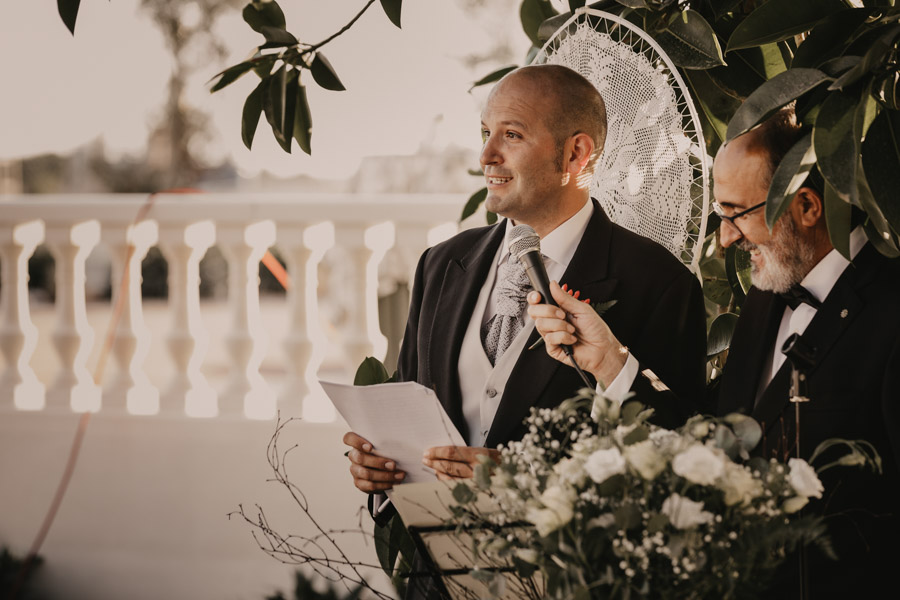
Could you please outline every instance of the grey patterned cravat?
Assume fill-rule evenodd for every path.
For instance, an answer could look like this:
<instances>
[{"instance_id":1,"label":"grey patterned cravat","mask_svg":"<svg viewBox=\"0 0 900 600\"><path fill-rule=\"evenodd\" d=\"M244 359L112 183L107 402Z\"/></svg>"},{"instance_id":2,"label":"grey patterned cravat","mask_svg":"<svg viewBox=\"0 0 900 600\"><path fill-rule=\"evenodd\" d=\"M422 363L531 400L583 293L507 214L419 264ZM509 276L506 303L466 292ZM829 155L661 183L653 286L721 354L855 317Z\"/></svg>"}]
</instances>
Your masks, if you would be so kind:
<instances>
[{"instance_id":1,"label":"grey patterned cravat","mask_svg":"<svg viewBox=\"0 0 900 600\"><path fill-rule=\"evenodd\" d=\"M498 268L495 299L495 315L482 326L481 335L484 349L492 365L498 361L524 325L523 314L528 292L532 289L523 264L514 256L510 255L509 259Z\"/></svg>"}]
</instances>

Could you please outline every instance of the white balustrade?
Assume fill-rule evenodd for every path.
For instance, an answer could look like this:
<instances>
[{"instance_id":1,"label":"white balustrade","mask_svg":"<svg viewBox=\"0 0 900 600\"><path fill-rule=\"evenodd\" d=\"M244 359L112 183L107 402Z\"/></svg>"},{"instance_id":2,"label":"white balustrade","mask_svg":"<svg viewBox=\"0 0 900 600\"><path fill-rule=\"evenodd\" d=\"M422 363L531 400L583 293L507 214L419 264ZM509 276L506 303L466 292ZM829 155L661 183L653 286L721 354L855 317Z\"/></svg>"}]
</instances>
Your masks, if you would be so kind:
<instances>
[{"instance_id":1,"label":"white balustrade","mask_svg":"<svg viewBox=\"0 0 900 600\"><path fill-rule=\"evenodd\" d=\"M45 387L37 378L29 363L37 340L37 331L30 318L28 298L28 260L44 237L44 224L38 220L16 225L0 224L0 270L2 274L2 283L0 289L0 307L2 314L0 325L0 349L7 364L0 377L0 402L6 403L11 400L15 407L25 410L39 410L45 407Z\"/></svg>"},{"instance_id":2,"label":"white balustrade","mask_svg":"<svg viewBox=\"0 0 900 600\"><path fill-rule=\"evenodd\" d=\"M287 195L181 194L156 196L144 220L135 224L135 215L148 198L142 195L8 196L0 200L0 258L2 271L0 339L0 409L97 411L101 408L101 391L87 370L88 356L99 356L94 337L106 333L89 327L85 296L85 260L101 238L111 251L113 306L122 293L122 307L111 350L117 368L107 374L112 381L102 394L102 409L136 414L168 413L201 416L272 418L277 406L294 415L302 405L304 418L328 421L334 413L314 379L327 350L329 376L349 380L365 355L383 355L387 344L377 325L377 268L389 247L402 258L400 281L404 267L411 276L420 252L435 239L439 224L449 231L465 199L461 196L317 195ZM259 370L268 350L259 301L259 262L266 249L277 243L283 253L292 282L282 309L285 322L274 333L283 356L266 363L265 379ZM27 290L27 261L40 239L40 227L56 263L56 317L53 332L34 329ZM342 288L330 293L348 303L347 318L338 335L342 348L326 347L317 298L318 264L327 251L347 258ZM140 261L157 239L170 268L166 326L147 330L140 290ZM215 326L216 345L206 355L211 337L203 323L206 313L220 315L225 306L200 300L198 264L214 242L228 260L227 326ZM52 346L61 363L54 382L39 381L28 363ZM144 361L149 351L169 356L167 360ZM113 311L107 309L98 326L108 323Z\"/></svg>"}]
</instances>

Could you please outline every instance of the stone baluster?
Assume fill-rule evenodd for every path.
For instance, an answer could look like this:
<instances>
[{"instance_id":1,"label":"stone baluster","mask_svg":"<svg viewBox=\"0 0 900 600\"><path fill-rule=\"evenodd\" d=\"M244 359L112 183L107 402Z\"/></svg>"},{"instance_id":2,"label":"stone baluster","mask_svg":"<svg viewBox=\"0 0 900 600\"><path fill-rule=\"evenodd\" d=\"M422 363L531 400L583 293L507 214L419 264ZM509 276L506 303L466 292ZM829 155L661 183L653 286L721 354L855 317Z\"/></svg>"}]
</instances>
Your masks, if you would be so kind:
<instances>
[{"instance_id":1,"label":"stone baluster","mask_svg":"<svg viewBox=\"0 0 900 600\"><path fill-rule=\"evenodd\" d=\"M126 409L129 413L141 415L155 414L159 412L159 391L150 382L142 367L149 347L150 334L144 323L141 290L141 263L150 247L156 243L158 235L157 224L152 221L143 221L135 225L107 227L103 233L103 239L110 249L112 268L112 301L113 315L120 301L120 295L124 294L112 345L112 354L118 367L113 383L103 392L106 405L116 411Z\"/></svg>"},{"instance_id":2,"label":"stone baluster","mask_svg":"<svg viewBox=\"0 0 900 600\"><path fill-rule=\"evenodd\" d=\"M397 222L396 227L395 241L394 249L404 264L408 275L407 282L411 293L415 275L415 272L420 256L428 246L428 227L420 223Z\"/></svg>"},{"instance_id":3,"label":"stone baluster","mask_svg":"<svg viewBox=\"0 0 900 600\"><path fill-rule=\"evenodd\" d=\"M31 221L26 223L0 226L0 270L2 277L0 288L0 306L2 313L0 324L0 349L5 359L5 368L0 376L0 400L4 405L11 401L12 405L22 410L42 410L45 403L45 387L38 380L29 363L37 341L37 330L30 318L28 291L28 260L44 236L44 224L39 221Z\"/></svg>"},{"instance_id":4,"label":"stone baluster","mask_svg":"<svg viewBox=\"0 0 900 600\"><path fill-rule=\"evenodd\" d=\"M305 243L304 238L305 226L295 224L279 229L279 246L283 249L287 269L290 276L290 284L287 291L287 300L289 315L289 331L283 342L287 371L287 378L279 396L279 405L284 409L290 410L303 405L310 391L307 381L307 371L311 355L312 345L309 333L309 317L307 307L315 299L310 297L308 284L309 268L312 251Z\"/></svg>"},{"instance_id":5,"label":"stone baluster","mask_svg":"<svg viewBox=\"0 0 900 600\"><path fill-rule=\"evenodd\" d=\"M166 341L175 370L161 398L161 411L167 413L182 411L191 416L210 417L217 415L216 392L209 384L200 369L208 344L208 334L202 325L199 297L199 262L215 240L215 228L211 220L185 226L181 224L165 224L160 227L160 249L168 263L169 308L171 313L171 328Z\"/></svg>"},{"instance_id":6,"label":"stone baluster","mask_svg":"<svg viewBox=\"0 0 900 600\"><path fill-rule=\"evenodd\" d=\"M86 364L94 339L94 334L88 323L85 304L85 260L100 238L100 224L93 220L72 225L48 223L46 230L46 242L55 259L57 324L52 335L53 344L60 360L60 371L47 393L47 408L56 409L69 408L77 412L98 411L101 404L101 391L87 371Z\"/></svg>"},{"instance_id":7,"label":"stone baluster","mask_svg":"<svg viewBox=\"0 0 900 600\"><path fill-rule=\"evenodd\" d=\"M218 241L228 261L229 297L233 318L232 325L225 342L233 364L230 382L220 396L220 413L229 416L244 415L251 418L265 419L275 417L276 398L258 371L265 348L266 336L261 323L259 303L259 263L266 250L275 240L275 224L271 221L262 221L248 225L222 224L218 225Z\"/></svg>"}]
</instances>

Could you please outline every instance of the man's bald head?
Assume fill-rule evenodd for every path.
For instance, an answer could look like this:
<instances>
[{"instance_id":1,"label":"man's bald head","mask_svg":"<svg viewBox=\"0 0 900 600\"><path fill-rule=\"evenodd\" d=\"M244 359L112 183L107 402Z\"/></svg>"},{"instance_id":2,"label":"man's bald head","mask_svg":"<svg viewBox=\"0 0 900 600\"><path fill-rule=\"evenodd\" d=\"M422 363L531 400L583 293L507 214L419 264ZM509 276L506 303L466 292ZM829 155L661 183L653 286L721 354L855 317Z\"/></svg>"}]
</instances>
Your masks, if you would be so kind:
<instances>
[{"instance_id":1,"label":"man's bald head","mask_svg":"<svg viewBox=\"0 0 900 600\"><path fill-rule=\"evenodd\" d=\"M594 155L586 167L592 171L604 147L607 130L607 114L604 100L593 84L572 69L559 65L542 64L522 67L505 76L491 92L493 94L507 85L524 85L534 92L534 96L543 100L546 115L545 124L555 139L560 165L563 159L562 154L566 140L579 133L585 133L593 139L595 147Z\"/></svg>"}]
</instances>

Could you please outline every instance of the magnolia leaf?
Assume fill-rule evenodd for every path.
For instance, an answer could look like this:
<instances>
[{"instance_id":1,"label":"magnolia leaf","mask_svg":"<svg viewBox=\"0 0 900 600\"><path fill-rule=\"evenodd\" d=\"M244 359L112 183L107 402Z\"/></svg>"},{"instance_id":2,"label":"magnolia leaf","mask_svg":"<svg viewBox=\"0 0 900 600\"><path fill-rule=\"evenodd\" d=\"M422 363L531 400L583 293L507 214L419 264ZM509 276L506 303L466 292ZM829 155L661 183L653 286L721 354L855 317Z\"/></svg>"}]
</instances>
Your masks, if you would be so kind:
<instances>
[{"instance_id":1,"label":"magnolia leaf","mask_svg":"<svg viewBox=\"0 0 900 600\"><path fill-rule=\"evenodd\" d=\"M730 344L738 318L736 314L728 312L717 316L712 323L708 334L707 349L707 359L711 358L723 352L729 348Z\"/></svg>"},{"instance_id":2,"label":"magnolia leaf","mask_svg":"<svg viewBox=\"0 0 900 600\"><path fill-rule=\"evenodd\" d=\"M867 181L867 178L861 160L857 170L857 181L859 189L860 206L865 211L867 218L864 224L865 231L870 242L881 254L893 258L900 256L900 247L895 233L878 205L875 201Z\"/></svg>"},{"instance_id":3,"label":"magnolia leaf","mask_svg":"<svg viewBox=\"0 0 900 600\"><path fill-rule=\"evenodd\" d=\"M814 68L839 55L846 46L853 33L862 26L873 11L866 9L855 8L842 10L831 15L817 24L798 48L793 57L792 68L805 67Z\"/></svg>"},{"instance_id":4,"label":"magnolia leaf","mask_svg":"<svg viewBox=\"0 0 900 600\"><path fill-rule=\"evenodd\" d=\"M558 14L551 4L549 0L523 0L520 9L520 18L523 30L531 41L533 45L539 48L542 44L538 32L542 23Z\"/></svg>"},{"instance_id":5,"label":"magnolia leaf","mask_svg":"<svg viewBox=\"0 0 900 600\"><path fill-rule=\"evenodd\" d=\"M764 83L748 97L737 111L729 123L726 137L729 141L751 129L795 99L818 86L829 79L827 75L816 69L789 69Z\"/></svg>"},{"instance_id":6,"label":"magnolia leaf","mask_svg":"<svg viewBox=\"0 0 900 600\"><path fill-rule=\"evenodd\" d=\"M851 226L851 205L843 200L834 188L826 180L824 200L824 209L829 236L832 246L849 261L851 261L849 241Z\"/></svg>"},{"instance_id":7,"label":"magnolia leaf","mask_svg":"<svg viewBox=\"0 0 900 600\"><path fill-rule=\"evenodd\" d=\"M355 374L353 386L365 386L379 384L386 382L389 378L387 370L381 361L373 357L366 357L360 364Z\"/></svg>"},{"instance_id":8,"label":"magnolia leaf","mask_svg":"<svg viewBox=\"0 0 900 600\"><path fill-rule=\"evenodd\" d=\"M803 185L809 172L816 163L816 154L812 144L812 134L808 133L795 143L793 147L787 152L775 171L770 184L765 207L765 214L767 226L771 232L775 223L791 203L794 196Z\"/></svg>"},{"instance_id":9,"label":"magnolia leaf","mask_svg":"<svg viewBox=\"0 0 900 600\"><path fill-rule=\"evenodd\" d=\"M573 13L579 8L584 7L586 3L586 0L568 0L569 9Z\"/></svg>"},{"instance_id":10,"label":"magnolia leaf","mask_svg":"<svg viewBox=\"0 0 900 600\"><path fill-rule=\"evenodd\" d=\"M715 32L706 20L698 12L688 9L676 15L663 32L655 36L657 41L663 48L676 65L686 69L707 69L726 64Z\"/></svg>"},{"instance_id":11,"label":"magnolia leaf","mask_svg":"<svg viewBox=\"0 0 900 600\"><path fill-rule=\"evenodd\" d=\"M742 304L745 298L746 292L737 267L737 253L744 253L733 244L725 250L725 255L724 264L727 278L736 304Z\"/></svg>"},{"instance_id":12,"label":"magnolia leaf","mask_svg":"<svg viewBox=\"0 0 900 600\"><path fill-rule=\"evenodd\" d=\"M466 483L459 483L452 489L452 495L455 501L460 505L464 505L474 501L476 494Z\"/></svg>"},{"instance_id":13,"label":"magnolia leaf","mask_svg":"<svg viewBox=\"0 0 900 600\"><path fill-rule=\"evenodd\" d=\"M311 142L312 120L305 87L298 83L295 100L295 109L292 133L293 137L304 152L309 155L311 154Z\"/></svg>"},{"instance_id":14,"label":"magnolia leaf","mask_svg":"<svg viewBox=\"0 0 900 600\"><path fill-rule=\"evenodd\" d=\"M713 130L720 143L726 139L727 125L729 120L740 106L741 101L726 92L716 84L715 80L711 77L709 71L699 70L686 70L684 73L693 91L693 96L698 102L703 113Z\"/></svg>"},{"instance_id":15,"label":"magnolia leaf","mask_svg":"<svg viewBox=\"0 0 900 600\"><path fill-rule=\"evenodd\" d=\"M390 20L396 27L401 28L401 12L402 0L381 0L381 4L384 11Z\"/></svg>"},{"instance_id":16,"label":"magnolia leaf","mask_svg":"<svg viewBox=\"0 0 900 600\"><path fill-rule=\"evenodd\" d=\"M471 85L469 91L477 87L500 80L504 76L519 67L515 65L511 65L496 70L483 77Z\"/></svg>"},{"instance_id":17,"label":"magnolia leaf","mask_svg":"<svg viewBox=\"0 0 900 600\"><path fill-rule=\"evenodd\" d=\"M267 42L260 47L263 48L268 48L290 46L298 45L298 41L294 35L283 29L275 27L266 26L262 26L260 31L264 36Z\"/></svg>"},{"instance_id":18,"label":"magnolia leaf","mask_svg":"<svg viewBox=\"0 0 900 600\"><path fill-rule=\"evenodd\" d=\"M486 198L488 191L486 187L484 187L472 194L465 204L460 218L460 222L464 220L476 212L479 206L483 203Z\"/></svg>"},{"instance_id":19,"label":"magnolia leaf","mask_svg":"<svg viewBox=\"0 0 900 600\"><path fill-rule=\"evenodd\" d=\"M72 35L74 35L75 27L80 5L80 0L57 0L58 13L64 24L69 30Z\"/></svg>"},{"instance_id":20,"label":"magnolia leaf","mask_svg":"<svg viewBox=\"0 0 900 600\"><path fill-rule=\"evenodd\" d=\"M896 111L882 111L874 120L861 146L862 163L867 181L873 196L873 202L879 207L885 218L895 232L900 232L900 205L897 201L897 190L900 190L900 114Z\"/></svg>"},{"instance_id":21,"label":"magnolia leaf","mask_svg":"<svg viewBox=\"0 0 900 600\"><path fill-rule=\"evenodd\" d=\"M211 94L226 87L238 79L249 71L254 68L254 63L250 61L245 61L229 68L217 74L213 79L219 76L219 80L211 89Z\"/></svg>"},{"instance_id":22,"label":"magnolia leaf","mask_svg":"<svg viewBox=\"0 0 900 600\"><path fill-rule=\"evenodd\" d=\"M251 2L244 7L242 14L244 20L253 30L262 33L262 28L267 27L284 29L286 26L286 21L282 10L275 0L269 2L255 1Z\"/></svg>"},{"instance_id":23,"label":"magnolia leaf","mask_svg":"<svg viewBox=\"0 0 900 600\"><path fill-rule=\"evenodd\" d=\"M846 202L857 203L855 174L859 153L859 140L854 133L854 124L858 103L856 95L841 91L830 93L823 102L815 123L812 135L814 149L820 170L825 180L832 186L834 191Z\"/></svg>"},{"instance_id":24,"label":"magnolia leaf","mask_svg":"<svg viewBox=\"0 0 900 600\"><path fill-rule=\"evenodd\" d=\"M626 7L634 9L647 8L646 0L615 0L620 4Z\"/></svg>"},{"instance_id":25,"label":"magnolia leaf","mask_svg":"<svg viewBox=\"0 0 900 600\"><path fill-rule=\"evenodd\" d=\"M847 8L843 0L792 0L788 2L767 2L758 7L739 24L728 40L727 51L755 46L784 40L809 30L827 16Z\"/></svg>"},{"instance_id":26,"label":"magnolia leaf","mask_svg":"<svg viewBox=\"0 0 900 600\"><path fill-rule=\"evenodd\" d=\"M263 108L263 102L268 81L264 79L260 81L257 86L246 99L243 107L241 131L242 140L249 151L252 147L252 144Z\"/></svg>"},{"instance_id":27,"label":"magnolia leaf","mask_svg":"<svg viewBox=\"0 0 900 600\"><path fill-rule=\"evenodd\" d=\"M857 65L862 59L858 56L839 56L824 62L818 68L827 75L836 79Z\"/></svg>"},{"instance_id":28,"label":"magnolia leaf","mask_svg":"<svg viewBox=\"0 0 900 600\"><path fill-rule=\"evenodd\" d=\"M537 37L542 44L551 38L572 16L572 12L567 12L549 18L542 22L537 31ZM577 24L572 23L570 27L574 28ZM527 63L532 63L529 59Z\"/></svg>"},{"instance_id":29,"label":"magnolia leaf","mask_svg":"<svg viewBox=\"0 0 900 600\"><path fill-rule=\"evenodd\" d=\"M886 28L886 32L873 43L859 63L831 84L828 90L841 90L853 84L864 76L869 74L882 65L888 52L893 48L894 42L900 33L900 23Z\"/></svg>"},{"instance_id":30,"label":"magnolia leaf","mask_svg":"<svg viewBox=\"0 0 900 600\"><path fill-rule=\"evenodd\" d=\"M264 104L264 110L276 140L285 152L290 153L296 103L298 72L293 69L289 70L283 65L273 76L269 78L270 82L266 90L266 100Z\"/></svg>"},{"instance_id":31,"label":"magnolia leaf","mask_svg":"<svg viewBox=\"0 0 900 600\"><path fill-rule=\"evenodd\" d=\"M334 91L342 91L346 89L340 80L329 61L322 53L317 52L310 66L310 71L317 84L326 89Z\"/></svg>"}]
</instances>

